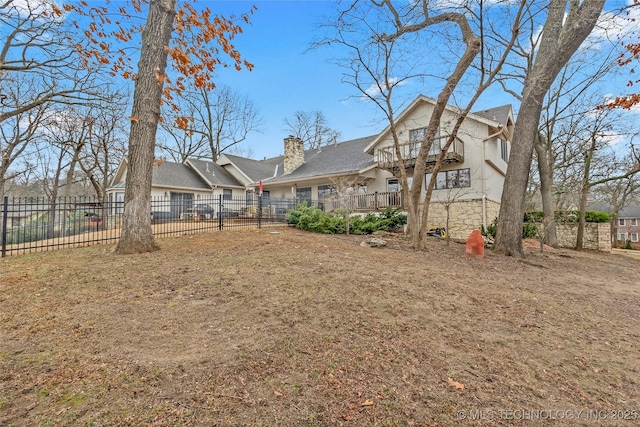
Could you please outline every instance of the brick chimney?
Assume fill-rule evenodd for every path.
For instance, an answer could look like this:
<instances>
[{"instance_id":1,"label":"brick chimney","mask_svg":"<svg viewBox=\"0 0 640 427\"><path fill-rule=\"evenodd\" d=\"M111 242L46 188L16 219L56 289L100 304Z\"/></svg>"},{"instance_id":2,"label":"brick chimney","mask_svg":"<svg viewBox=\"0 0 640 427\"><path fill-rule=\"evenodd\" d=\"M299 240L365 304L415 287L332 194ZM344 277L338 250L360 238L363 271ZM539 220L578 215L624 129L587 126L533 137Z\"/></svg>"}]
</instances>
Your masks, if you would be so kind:
<instances>
[{"instance_id":1,"label":"brick chimney","mask_svg":"<svg viewBox=\"0 0 640 427\"><path fill-rule=\"evenodd\" d=\"M284 139L284 174L289 174L300 166L305 162L304 153L304 145L303 141L299 138L298 138L291 135Z\"/></svg>"}]
</instances>

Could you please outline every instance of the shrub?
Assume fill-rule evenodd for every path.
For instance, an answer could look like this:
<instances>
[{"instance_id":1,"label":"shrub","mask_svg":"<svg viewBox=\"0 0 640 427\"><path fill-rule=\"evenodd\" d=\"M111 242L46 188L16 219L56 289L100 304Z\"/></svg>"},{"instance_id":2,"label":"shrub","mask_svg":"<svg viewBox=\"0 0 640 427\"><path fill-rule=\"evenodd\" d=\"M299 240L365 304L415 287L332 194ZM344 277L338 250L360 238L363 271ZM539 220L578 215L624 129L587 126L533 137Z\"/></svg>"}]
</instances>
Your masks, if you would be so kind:
<instances>
[{"instance_id":1,"label":"shrub","mask_svg":"<svg viewBox=\"0 0 640 427\"><path fill-rule=\"evenodd\" d=\"M486 237L494 239L496 234L498 220L497 216L492 222L491 224L487 225L486 230L483 224L480 227L481 234Z\"/></svg>"},{"instance_id":2,"label":"shrub","mask_svg":"<svg viewBox=\"0 0 640 427\"><path fill-rule=\"evenodd\" d=\"M497 217L485 228L482 224L480 227L481 234L486 237L493 239L495 239L497 227L498 219ZM535 223L531 222L523 222L523 238L536 238L538 235L538 229Z\"/></svg>"},{"instance_id":3,"label":"shrub","mask_svg":"<svg viewBox=\"0 0 640 427\"><path fill-rule=\"evenodd\" d=\"M295 210L290 210L287 217L287 223L303 230L331 234L341 234L346 232L346 220L349 213L346 211L340 210L330 213L325 212L315 207L308 207L305 203L297 206ZM350 233L355 234L370 234L376 231L383 230L394 230L406 223L406 216L393 209L387 209L381 215L369 214L363 217L358 215L350 217L349 222Z\"/></svg>"},{"instance_id":4,"label":"shrub","mask_svg":"<svg viewBox=\"0 0 640 427\"><path fill-rule=\"evenodd\" d=\"M407 215L401 213L399 209L389 206L380 214L380 217L391 220L390 221L387 229L394 230L399 230L403 225L407 224Z\"/></svg>"},{"instance_id":5,"label":"shrub","mask_svg":"<svg viewBox=\"0 0 640 427\"><path fill-rule=\"evenodd\" d=\"M626 246L625 244L624 249L631 250L633 250L634 249L632 245L631 246L631 242L632 241L628 240L626 242Z\"/></svg>"},{"instance_id":6,"label":"shrub","mask_svg":"<svg viewBox=\"0 0 640 427\"><path fill-rule=\"evenodd\" d=\"M538 236L538 229L536 224L531 222L525 222L523 225L523 238L537 238Z\"/></svg>"},{"instance_id":7,"label":"shrub","mask_svg":"<svg viewBox=\"0 0 640 427\"><path fill-rule=\"evenodd\" d=\"M556 210L554 213L554 220L558 223L574 223L579 221L580 212L577 210ZM587 210L585 213L585 221L593 223L604 223L609 222L610 216L605 212ZM524 216L524 222L532 222L539 223L543 222L543 211L527 211Z\"/></svg>"}]
</instances>

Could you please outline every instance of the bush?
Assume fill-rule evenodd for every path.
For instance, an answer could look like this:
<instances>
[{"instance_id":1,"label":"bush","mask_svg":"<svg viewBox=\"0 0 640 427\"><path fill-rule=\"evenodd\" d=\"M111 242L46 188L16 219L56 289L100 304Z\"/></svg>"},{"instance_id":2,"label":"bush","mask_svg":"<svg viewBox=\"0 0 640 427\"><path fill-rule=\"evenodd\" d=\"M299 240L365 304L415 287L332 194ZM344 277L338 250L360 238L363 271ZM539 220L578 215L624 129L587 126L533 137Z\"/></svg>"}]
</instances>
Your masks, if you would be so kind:
<instances>
[{"instance_id":1,"label":"bush","mask_svg":"<svg viewBox=\"0 0 640 427\"><path fill-rule=\"evenodd\" d=\"M483 224L480 227L481 234L486 237L493 239L495 238L496 234L498 219L499 218L495 217L491 224L487 225L486 230Z\"/></svg>"},{"instance_id":2,"label":"bush","mask_svg":"<svg viewBox=\"0 0 640 427\"><path fill-rule=\"evenodd\" d=\"M329 234L341 234L346 232L346 219L349 214L347 211L337 210L332 213L325 212L315 207L308 207L305 203L297 206L295 210L290 210L287 217L287 223L300 229L304 230ZM350 217L349 222L349 231L353 234L370 234L376 231L383 230L396 230L406 223L406 215L399 213L397 209L388 208L381 215L369 214L363 217L358 215Z\"/></svg>"},{"instance_id":3,"label":"bush","mask_svg":"<svg viewBox=\"0 0 640 427\"><path fill-rule=\"evenodd\" d=\"M556 210L554 213L554 220L558 223L574 223L579 222L580 211L575 210ZM585 211L585 221L592 223L605 223L610 221L610 217L607 213L598 211ZM524 222L543 223L543 211L527 211L524 216Z\"/></svg>"},{"instance_id":4,"label":"bush","mask_svg":"<svg viewBox=\"0 0 640 427\"><path fill-rule=\"evenodd\" d=\"M536 224L531 222L525 222L523 225L523 238L537 238L538 236L538 229Z\"/></svg>"},{"instance_id":5,"label":"bush","mask_svg":"<svg viewBox=\"0 0 640 427\"><path fill-rule=\"evenodd\" d=\"M537 238L538 234L538 229L536 224L532 222L523 222L523 238ZM480 227L481 234L486 237L493 239L495 239L497 227L498 219L497 217L485 228L482 224Z\"/></svg>"},{"instance_id":6,"label":"bush","mask_svg":"<svg viewBox=\"0 0 640 427\"><path fill-rule=\"evenodd\" d=\"M634 249L632 245L630 240L627 240L626 242L626 246L625 244L624 249L631 250L633 250Z\"/></svg>"}]
</instances>

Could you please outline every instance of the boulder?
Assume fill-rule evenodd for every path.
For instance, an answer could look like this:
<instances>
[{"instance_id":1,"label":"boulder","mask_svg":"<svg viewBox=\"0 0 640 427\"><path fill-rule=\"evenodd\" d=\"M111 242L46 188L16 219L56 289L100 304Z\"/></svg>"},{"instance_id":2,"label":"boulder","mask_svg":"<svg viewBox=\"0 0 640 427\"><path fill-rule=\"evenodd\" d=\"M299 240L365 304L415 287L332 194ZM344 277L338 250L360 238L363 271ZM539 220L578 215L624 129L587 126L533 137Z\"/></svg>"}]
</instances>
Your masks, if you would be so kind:
<instances>
[{"instance_id":1,"label":"boulder","mask_svg":"<svg viewBox=\"0 0 640 427\"><path fill-rule=\"evenodd\" d=\"M372 238L368 238L362 242L361 242L360 246L367 247L367 246L372 247L381 247L386 246L386 241L380 238L376 237L370 237Z\"/></svg>"}]
</instances>

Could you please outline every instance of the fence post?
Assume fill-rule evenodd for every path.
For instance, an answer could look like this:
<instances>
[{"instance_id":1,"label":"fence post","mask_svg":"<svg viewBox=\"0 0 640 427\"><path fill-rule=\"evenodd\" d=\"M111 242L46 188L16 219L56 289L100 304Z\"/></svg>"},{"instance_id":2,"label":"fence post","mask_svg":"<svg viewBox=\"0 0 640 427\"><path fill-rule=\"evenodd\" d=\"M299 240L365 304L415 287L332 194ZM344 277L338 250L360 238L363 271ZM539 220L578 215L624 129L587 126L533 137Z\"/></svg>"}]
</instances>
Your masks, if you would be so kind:
<instances>
[{"instance_id":1,"label":"fence post","mask_svg":"<svg viewBox=\"0 0 640 427\"><path fill-rule=\"evenodd\" d=\"M258 197L258 213L257 217L258 221L258 226L259 230L261 228L262 210L262 194L259 194Z\"/></svg>"},{"instance_id":2,"label":"fence post","mask_svg":"<svg viewBox=\"0 0 640 427\"><path fill-rule=\"evenodd\" d=\"M2 240L1 257L6 257L7 235L8 210L8 196L5 195L3 198L2 231Z\"/></svg>"},{"instance_id":3,"label":"fence post","mask_svg":"<svg viewBox=\"0 0 640 427\"><path fill-rule=\"evenodd\" d=\"M378 191L374 192L374 203L375 209L377 212L379 204L378 201Z\"/></svg>"},{"instance_id":4,"label":"fence post","mask_svg":"<svg viewBox=\"0 0 640 427\"><path fill-rule=\"evenodd\" d=\"M223 223L223 195L221 194L219 195L218 212L218 226L219 230L222 230L224 224Z\"/></svg>"}]
</instances>

